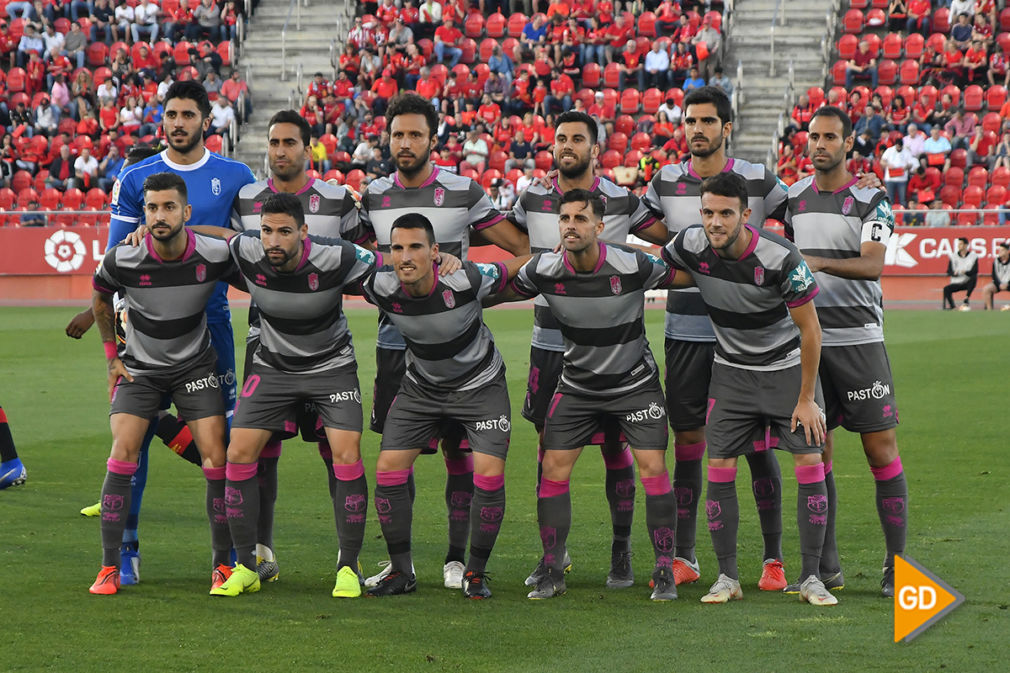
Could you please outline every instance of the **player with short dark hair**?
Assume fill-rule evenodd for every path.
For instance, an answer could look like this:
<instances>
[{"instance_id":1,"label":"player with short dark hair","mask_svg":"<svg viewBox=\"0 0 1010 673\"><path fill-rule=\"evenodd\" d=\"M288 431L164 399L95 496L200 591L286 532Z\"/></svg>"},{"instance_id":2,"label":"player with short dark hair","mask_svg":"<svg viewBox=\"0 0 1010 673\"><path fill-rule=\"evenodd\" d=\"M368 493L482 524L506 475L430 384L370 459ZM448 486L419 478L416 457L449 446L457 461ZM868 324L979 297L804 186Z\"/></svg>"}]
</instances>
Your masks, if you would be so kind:
<instances>
[{"instance_id":1,"label":"player with short dark hair","mask_svg":"<svg viewBox=\"0 0 1010 673\"><path fill-rule=\"evenodd\" d=\"M808 152L816 173L794 184L790 189L785 235L799 247L821 290L814 300L823 334L819 373L825 399L828 432L823 458L829 510L818 575L829 589L842 589L844 582L835 536L837 498L833 472L833 430L840 426L859 435L876 486L876 504L886 543L882 594L893 596L894 555L904 553L907 530L907 484L898 450L895 428L899 421L893 379L884 341L881 278L888 241L895 225L887 194L881 190L859 188L844 161L854 142L849 116L834 106L817 109L809 124ZM798 582L786 588L786 592L799 592Z\"/></svg>"},{"instance_id":2,"label":"player with short dark hair","mask_svg":"<svg viewBox=\"0 0 1010 673\"><path fill-rule=\"evenodd\" d=\"M675 464L673 484L678 503L677 549L673 568L678 584L698 581L701 572L695 553L697 510L702 493L702 463L706 447L705 427L709 385L716 342L712 324L696 288L669 291L667 299L665 334L667 405L670 425L674 432ZM665 166L651 180L644 201L664 221L672 236L699 222L701 180L724 172L738 174L746 180L751 227L762 228L766 219L784 219L786 186L763 166L727 156L725 146L733 128L732 105L724 92L712 86L694 89L684 98L685 132L691 154L690 160ZM782 532L781 473L773 451L756 450L747 455L764 542L762 575L759 588L780 591L786 584L782 563L781 536Z\"/></svg>"},{"instance_id":3,"label":"player with short dark hair","mask_svg":"<svg viewBox=\"0 0 1010 673\"><path fill-rule=\"evenodd\" d=\"M544 600L565 593L564 567L566 544L572 516L569 482L572 469L584 445L598 433L623 434L632 448L646 494L646 522L655 555L653 600L667 601L677 598L672 568L676 506L664 460L668 434L658 370L645 337L643 317L645 290L665 286L674 273L665 264L641 251L600 241L605 210L601 197L584 189L569 189L561 197L558 218L562 252L539 252L521 269L510 286L510 296L531 297L543 294L565 340L563 370L547 411L542 443L544 454L538 497L538 520L546 570L527 597Z\"/></svg>"},{"instance_id":4,"label":"player with short dark hair","mask_svg":"<svg viewBox=\"0 0 1010 673\"><path fill-rule=\"evenodd\" d=\"M812 300L819 289L799 251L787 240L747 225L749 192L745 179L732 172L721 172L700 184L703 224L685 228L663 250L664 259L678 270L676 280L696 283L717 336L707 407L708 473L706 515L721 574L701 602L722 603L743 598L736 561L739 514L735 482L737 457L758 448L779 448L793 453L798 483L797 510L802 558L800 597L815 605L831 605L837 602L817 576L828 507L821 453L825 431L823 398L816 378L821 334Z\"/></svg>"},{"instance_id":5,"label":"player with short dark hair","mask_svg":"<svg viewBox=\"0 0 1010 673\"><path fill-rule=\"evenodd\" d=\"M437 275L439 248L431 222L421 213L402 214L392 225L389 264L376 270L362 286L366 297L382 310L400 331L407 346L405 374L387 416L377 466L375 505L390 557L391 572L367 592L373 597L409 593L417 589L410 552L412 505L407 480L414 461L447 421L462 426L474 455L474 496L470 505L470 553L462 581L462 595L475 600L491 597L485 569L505 512L504 468L511 430L509 397L505 377L505 365L482 318L481 299L504 288L507 281L529 256L513 259L507 264L475 264L467 261L459 271L441 277Z\"/></svg>"},{"instance_id":6,"label":"player with short dark hair","mask_svg":"<svg viewBox=\"0 0 1010 673\"><path fill-rule=\"evenodd\" d=\"M600 198L604 206L602 240L623 244L631 233L663 245L667 240L666 228L633 193L605 178L596 176L594 167L599 151L596 122L584 112L568 111L558 116L555 123L554 161L559 173L548 183L535 182L522 192L507 218L529 234L532 253L551 252L560 244L558 217L560 202L570 189L583 189ZM613 441L600 446L606 470L605 490L610 509L613 534L610 570L605 584L612 588L623 588L633 585L630 539L634 513L635 479L632 454L622 441ZM561 374L565 344L561 332L544 296L534 298L534 322L530 353L530 369L522 415L534 424L542 441L538 449L538 462L543 458L542 435L548 408ZM542 559L526 580L527 586L535 586L545 573ZM563 566L566 572L572 566L566 549ZM543 470L538 464L538 485ZM602 442L605 436L601 434L595 441Z\"/></svg>"},{"instance_id":7,"label":"player with short dark hair","mask_svg":"<svg viewBox=\"0 0 1010 673\"><path fill-rule=\"evenodd\" d=\"M224 242L197 234L185 227L193 209L187 202L187 187L182 178L172 172L150 174L143 182L144 206L147 233L141 246L115 246L107 252L94 277L93 311L104 343L109 372L110 416L113 444L102 494L102 525L103 566L90 590L94 594L115 594L120 586L121 542L131 499L131 484L146 431L166 395L171 396L200 447L207 484L206 507L211 526L213 557L212 586L222 582L228 570L230 548L224 516L224 443L227 428L205 308L219 281L235 277L236 269ZM129 315L124 346L117 350L114 326L113 296L117 292L124 298Z\"/></svg>"},{"instance_id":8,"label":"player with short dark hair","mask_svg":"<svg viewBox=\"0 0 1010 673\"><path fill-rule=\"evenodd\" d=\"M432 222L440 250L466 260L471 234L477 232L486 240L516 255L528 253L529 238L495 209L480 184L466 177L443 171L431 163L430 154L437 144L438 117L428 100L413 93L405 93L393 98L386 112L391 154L396 170L392 175L371 181L362 195L359 215L362 225L374 235L379 251L389 252L392 223L404 213L421 213ZM449 547L443 568L445 587L460 589L469 527L468 514L473 491L473 468L471 456L458 452L459 428L449 428L443 446L447 469L446 504L449 511ZM384 313L380 313L376 353L377 370L370 428L382 433L387 412L403 376L405 344L396 327ZM388 565L384 571L366 580L367 585L374 585L391 569Z\"/></svg>"},{"instance_id":9,"label":"player with short dark hair","mask_svg":"<svg viewBox=\"0 0 1010 673\"><path fill-rule=\"evenodd\" d=\"M943 287L943 310L955 310L955 303L953 299L953 293L962 291L966 293L962 306L957 310L966 311L970 310L969 299L976 286L978 275L978 255L970 249L968 237L958 237L956 251L949 254L947 274L951 282Z\"/></svg>"},{"instance_id":10,"label":"player with short dark hair","mask_svg":"<svg viewBox=\"0 0 1010 673\"><path fill-rule=\"evenodd\" d=\"M998 244L998 248L996 256L993 260L991 275L992 281L983 288L984 306L985 310L994 310L993 301L996 294L1001 291L1010 290L1010 243L1004 241ZM1005 304L1002 310L1010 310L1009 306Z\"/></svg>"},{"instance_id":11,"label":"player with short dark hair","mask_svg":"<svg viewBox=\"0 0 1010 673\"><path fill-rule=\"evenodd\" d=\"M305 400L314 402L332 448L332 469L337 480L333 509L339 546L334 597L360 597L361 589L356 569L365 529L367 488L360 452L362 416L354 348L342 308L343 287L362 281L376 265L376 254L341 239L326 245L310 240L300 199L290 193L269 194L261 203L261 225L258 239L252 231L233 237L229 243L234 258L260 311L260 337L233 424L227 455L227 517L237 561L230 578L210 593L217 596L233 596L260 590L260 578L255 568L260 490L257 482L258 456L274 433L294 433L299 405Z\"/></svg>"}]
</instances>

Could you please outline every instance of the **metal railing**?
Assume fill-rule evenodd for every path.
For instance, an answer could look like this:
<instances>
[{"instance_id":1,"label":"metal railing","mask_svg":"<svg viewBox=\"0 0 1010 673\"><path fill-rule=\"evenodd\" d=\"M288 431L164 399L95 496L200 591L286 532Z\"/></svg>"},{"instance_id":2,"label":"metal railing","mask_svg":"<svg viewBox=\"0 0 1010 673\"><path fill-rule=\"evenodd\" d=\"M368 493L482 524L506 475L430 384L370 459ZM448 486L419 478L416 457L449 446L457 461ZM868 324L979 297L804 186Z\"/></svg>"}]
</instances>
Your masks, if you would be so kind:
<instances>
[{"instance_id":1,"label":"metal railing","mask_svg":"<svg viewBox=\"0 0 1010 673\"><path fill-rule=\"evenodd\" d=\"M294 12L295 18L295 31L301 31L301 14L302 0L290 0L289 7L285 22L281 31L281 62L280 81L286 81L288 77L286 68L287 48L286 42L287 32Z\"/></svg>"},{"instance_id":2,"label":"metal railing","mask_svg":"<svg viewBox=\"0 0 1010 673\"><path fill-rule=\"evenodd\" d=\"M766 155L765 165L770 171L774 171L777 163L778 145L779 138L784 134L786 125L789 118L795 96L795 65L792 59L790 59L787 80L783 95L783 109L778 118L775 131L770 140L770 147Z\"/></svg>"},{"instance_id":3,"label":"metal railing","mask_svg":"<svg viewBox=\"0 0 1010 673\"><path fill-rule=\"evenodd\" d=\"M781 11L782 0L776 0L776 3L770 27L770 54L769 77L775 77L775 66L776 62L775 53L776 34L775 33L776 23L780 23L780 25L784 27L786 23L786 13Z\"/></svg>"}]
</instances>

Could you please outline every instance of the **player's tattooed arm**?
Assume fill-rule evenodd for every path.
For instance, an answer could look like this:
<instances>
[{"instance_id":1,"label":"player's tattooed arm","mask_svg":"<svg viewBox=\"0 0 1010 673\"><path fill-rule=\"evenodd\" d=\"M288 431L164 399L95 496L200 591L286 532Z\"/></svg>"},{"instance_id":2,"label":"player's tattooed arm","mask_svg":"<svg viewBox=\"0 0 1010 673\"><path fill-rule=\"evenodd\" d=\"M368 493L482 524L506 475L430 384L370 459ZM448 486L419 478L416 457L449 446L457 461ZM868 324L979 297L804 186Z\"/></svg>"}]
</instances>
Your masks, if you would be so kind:
<instances>
[{"instance_id":1,"label":"player's tattooed arm","mask_svg":"<svg viewBox=\"0 0 1010 673\"><path fill-rule=\"evenodd\" d=\"M792 318L800 331L801 341L801 388L798 400L791 419L791 430L795 431L798 426L802 426L807 444L813 446L823 444L827 431L824 411L818 405L815 400L821 343L821 330L813 301L808 301L800 305L789 309Z\"/></svg>"},{"instance_id":2,"label":"player's tattooed arm","mask_svg":"<svg viewBox=\"0 0 1010 673\"><path fill-rule=\"evenodd\" d=\"M113 302L113 295L93 289L92 310L103 343L108 364L108 376L107 381L110 401L117 383L121 376L132 383L133 379L117 355L115 327L114 328L115 312Z\"/></svg>"},{"instance_id":3,"label":"player's tattooed arm","mask_svg":"<svg viewBox=\"0 0 1010 673\"><path fill-rule=\"evenodd\" d=\"M66 335L71 338L79 339L91 328L95 321L92 307L88 308L75 315L65 329Z\"/></svg>"}]
</instances>

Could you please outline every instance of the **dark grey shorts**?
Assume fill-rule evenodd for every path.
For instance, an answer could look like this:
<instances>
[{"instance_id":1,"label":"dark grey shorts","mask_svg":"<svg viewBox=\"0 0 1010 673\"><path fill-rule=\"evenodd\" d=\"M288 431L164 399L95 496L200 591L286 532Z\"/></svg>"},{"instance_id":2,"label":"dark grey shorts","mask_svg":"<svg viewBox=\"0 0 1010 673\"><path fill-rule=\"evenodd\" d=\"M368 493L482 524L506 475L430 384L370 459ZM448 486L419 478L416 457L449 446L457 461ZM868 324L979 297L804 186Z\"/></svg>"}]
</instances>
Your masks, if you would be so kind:
<instances>
[{"instance_id":1,"label":"dark grey shorts","mask_svg":"<svg viewBox=\"0 0 1010 673\"><path fill-rule=\"evenodd\" d=\"M573 450L590 443L603 443L597 439L618 441L621 434L634 450L666 450L668 438L665 402L658 375L636 390L612 397L587 395L560 384L549 406L544 432L543 445L544 450Z\"/></svg>"},{"instance_id":2,"label":"dark grey shorts","mask_svg":"<svg viewBox=\"0 0 1010 673\"><path fill-rule=\"evenodd\" d=\"M539 427L544 426L549 406L557 387L563 367L563 352L546 350L541 348L531 347L530 354L530 364L526 395L522 411L522 416Z\"/></svg>"},{"instance_id":3,"label":"dark grey shorts","mask_svg":"<svg viewBox=\"0 0 1010 673\"><path fill-rule=\"evenodd\" d=\"M384 432L384 426L392 401L397 394L405 372L405 351L376 347L376 374L373 391L373 403L370 420L370 429L380 434Z\"/></svg>"},{"instance_id":4,"label":"dark grey shorts","mask_svg":"<svg viewBox=\"0 0 1010 673\"><path fill-rule=\"evenodd\" d=\"M839 426L853 432L864 433L886 430L896 427L898 423L898 411L895 399L893 381L888 357L883 341L859 345L822 347L819 372L826 405L827 422L829 430Z\"/></svg>"},{"instance_id":5,"label":"dark grey shorts","mask_svg":"<svg viewBox=\"0 0 1010 673\"><path fill-rule=\"evenodd\" d=\"M665 388L670 427L676 431L692 430L705 426L705 421L710 381L715 349L715 343L686 341L665 339Z\"/></svg>"},{"instance_id":6,"label":"dark grey shorts","mask_svg":"<svg viewBox=\"0 0 1010 673\"><path fill-rule=\"evenodd\" d=\"M776 448L799 454L823 452L823 444L814 446L807 445L803 428L798 426L795 432L790 431L791 417L796 405L801 385L801 368L799 364L784 370L768 371L756 371L714 363L712 371L706 427L706 436L709 457L717 459L730 458L769 448ZM815 402L823 409L824 403L819 383L815 393Z\"/></svg>"},{"instance_id":7,"label":"dark grey shorts","mask_svg":"<svg viewBox=\"0 0 1010 673\"><path fill-rule=\"evenodd\" d=\"M308 374L283 372L263 365L254 364L243 384L232 427L264 429L292 436L298 428L298 416L305 402L312 402L324 427L358 432L362 432L362 410L356 369L340 368L321 373Z\"/></svg>"},{"instance_id":8,"label":"dark grey shorts","mask_svg":"<svg viewBox=\"0 0 1010 673\"><path fill-rule=\"evenodd\" d=\"M476 389L454 392L433 389L414 382L408 377L404 377L399 390L390 406L382 437L381 450L397 450L428 449L433 438L444 436L448 428L461 428L471 450L504 459L507 453L510 439L511 423L510 402L503 368L500 374L491 382Z\"/></svg>"},{"instance_id":9,"label":"dark grey shorts","mask_svg":"<svg viewBox=\"0 0 1010 673\"><path fill-rule=\"evenodd\" d=\"M109 414L126 413L143 418L152 418L158 410L164 408L163 400L167 395L171 397L181 417L189 421L215 416L223 416L225 412L216 367L216 354L211 346L190 367L174 372L135 375L132 383L121 377L115 386Z\"/></svg>"}]
</instances>

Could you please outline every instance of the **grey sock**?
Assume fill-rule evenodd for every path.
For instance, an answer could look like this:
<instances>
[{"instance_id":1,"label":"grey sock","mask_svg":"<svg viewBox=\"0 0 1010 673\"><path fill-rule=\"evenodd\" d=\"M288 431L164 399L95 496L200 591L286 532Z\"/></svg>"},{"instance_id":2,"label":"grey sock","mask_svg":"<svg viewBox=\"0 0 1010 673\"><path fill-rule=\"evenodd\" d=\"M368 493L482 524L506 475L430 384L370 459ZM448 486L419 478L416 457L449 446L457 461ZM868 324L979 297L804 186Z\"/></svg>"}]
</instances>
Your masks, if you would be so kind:
<instances>
[{"instance_id":1,"label":"grey sock","mask_svg":"<svg viewBox=\"0 0 1010 673\"><path fill-rule=\"evenodd\" d=\"M257 524L257 542L273 549L273 538L274 516L278 487L278 476L277 469L279 458L275 457L261 457L259 459L259 466L257 476L260 494L259 514Z\"/></svg>"},{"instance_id":2,"label":"grey sock","mask_svg":"<svg viewBox=\"0 0 1010 673\"><path fill-rule=\"evenodd\" d=\"M363 475L354 479L348 480L337 479L333 502L335 523L339 546L339 555L338 568L348 566L357 572L358 558L363 542L366 520L368 489L365 477Z\"/></svg>"},{"instance_id":3,"label":"grey sock","mask_svg":"<svg viewBox=\"0 0 1010 673\"><path fill-rule=\"evenodd\" d=\"M627 551L630 547L630 539L634 516L634 503L636 491L634 464L619 468L607 468L605 476L605 490L611 517L613 536L612 552Z\"/></svg>"},{"instance_id":4,"label":"grey sock","mask_svg":"<svg viewBox=\"0 0 1010 673\"><path fill-rule=\"evenodd\" d=\"M230 552L232 545L230 530L225 507L225 479L207 479L206 500L206 508L210 525L212 549L212 565L215 569L218 565L231 565Z\"/></svg>"},{"instance_id":5,"label":"grey sock","mask_svg":"<svg viewBox=\"0 0 1010 673\"><path fill-rule=\"evenodd\" d=\"M493 490L487 490L475 487L470 514L470 554L466 569L479 573L484 572L486 565L499 533L505 510L506 499L504 487Z\"/></svg>"},{"instance_id":6,"label":"grey sock","mask_svg":"<svg viewBox=\"0 0 1010 673\"><path fill-rule=\"evenodd\" d=\"M253 477L239 481L226 480L224 496L232 544L236 552L236 561L251 570L256 568L255 548L257 533L257 524L259 505L259 487L257 479Z\"/></svg>"},{"instance_id":7,"label":"grey sock","mask_svg":"<svg viewBox=\"0 0 1010 673\"><path fill-rule=\"evenodd\" d=\"M739 505L736 490L735 482L715 482L709 481L707 486L706 507L708 526L721 573L733 579L738 579L737 558L737 537L739 522Z\"/></svg>"},{"instance_id":8,"label":"grey sock","mask_svg":"<svg viewBox=\"0 0 1010 673\"><path fill-rule=\"evenodd\" d=\"M797 497L797 519L802 560L801 581L811 575L819 576L820 557L823 546L829 508L827 490L824 480L808 483L799 483Z\"/></svg>"},{"instance_id":9,"label":"grey sock","mask_svg":"<svg viewBox=\"0 0 1010 673\"><path fill-rule=\"evenodd\" d=\"M752 489L758 511L764 546L763 558L782 560L782 478L779 464L772 449L748 454L747 459L751 471Z\"/></svg>"},{"instance_id":10,"label":"grey sock","mask_svg":"<svg viewBox=\"0 0 1010 673\"><path fill-rule=\"evenodd\" d=\"M468 537L472 529L471 520L471 504L474 498L473 470L462 474L447 474L445 489L445 500L448 512L448 536L449 550L444 562L457 561L462 563L465 559L465 553ZM408 484L412 482L408 478Z\"/></svg>"},{"instance_id":11,"label":"grey sock","mask_svg":"<svg viewBox=\"0 0 1010 673\"><path fill-rule=\"evenodd\" d=\"M675 555L696 562L695 552L698 504L702 496L703 475L702 466L702 458L697 460L679 460L675 462L673 478L673 489L677 502L677 517L676 538L677 546Z\"/></svg>"},{"instance_id":12,"label":"grey sock","mask_svg":"<svg viewBox=\"0 0 1010 673\"><path fill-rule=\"evenodd\" d=\"M646 523L650 538L652 542L657 566L671 567L675 547L675 532L677 507L675 493L671 490L664 494L658 495L646 495L645 501L646 511Z\"/></svg>"},{"instance_id":13,"label":"grey sock","mask_svg":"<svg viewBox=\"0 0 1010 673\"><path fill-rule=\"evenodd\" d=\"M875 497L878 513L884 533L887 553L884 566L893 567L893 556L904 552L906 542L908 511L908 490L905 476L902 472L894 478L882 481L876 481L876 493Z\"/></svg>"},{"instance_id":14,"label":"grey sock","mask_svg":"<svg viewBox=\"0 0 1010 673\"><path fill-rule=\"evenodd\" d=\"M131 476L108 471L103 484L101 496L101 536L103 551L103 565L120 567L120 549L127 516L130 508L131 492Z\"/></svg>"},{"instance_id":15,"label":"grey sock","mask_svg":"<svg viewBox=\"0 0 1010 673\"><path fill-rule=\"evenodd\" d=\"M563 564L567 538L571 524L571 503L570 492L567 491L561 494L548 497L538 497L537 509L539 529L544 553L544 561L547 566L553 568L560 574Z\"/></svg>"},{"instance_id":16,"label":"grey sock","mask_svg":"<svg viewBox=\"0 0 1010 673\"><path fill-rule=\"evenodd\" d=\"M412 504L407 483L393 485L377 485L374 494L374 502L383 536L386 542L392 569L407 573L411 573L411 544Z\"/></svg>"}]
</instances>

